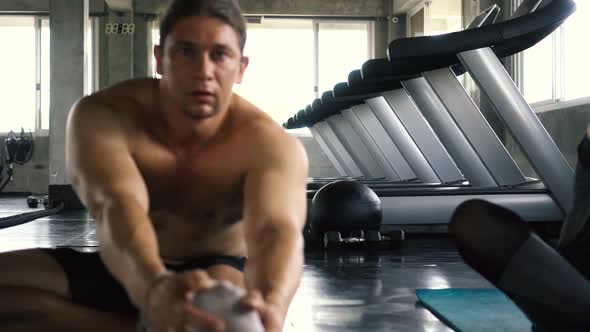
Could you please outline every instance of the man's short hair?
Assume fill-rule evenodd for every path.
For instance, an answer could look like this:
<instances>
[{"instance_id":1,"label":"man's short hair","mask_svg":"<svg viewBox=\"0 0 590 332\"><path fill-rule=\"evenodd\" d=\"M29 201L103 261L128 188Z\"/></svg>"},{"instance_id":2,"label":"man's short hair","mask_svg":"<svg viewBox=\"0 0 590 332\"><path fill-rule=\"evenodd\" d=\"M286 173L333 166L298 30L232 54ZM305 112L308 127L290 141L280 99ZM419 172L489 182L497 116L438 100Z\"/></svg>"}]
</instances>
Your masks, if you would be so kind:
<instances>
[{"instance_id":1,"label":"man's short hair","mask_svg":"<svg viewBox=\"0 0 590 332\"><path fill-rule=\"evenodd\" d=\"M213 17L221 20L225 23L231 26L238 35L239 39L240 49L243 52L245 45L247 33L246 32L246 22L243 16L239 5L236 0L174 0L162 18L160 25L160 39L159 43L160 47L164 47L166 39L178 21L184 18L195 16L202 16Z\"/></svg>"}]
</instances>

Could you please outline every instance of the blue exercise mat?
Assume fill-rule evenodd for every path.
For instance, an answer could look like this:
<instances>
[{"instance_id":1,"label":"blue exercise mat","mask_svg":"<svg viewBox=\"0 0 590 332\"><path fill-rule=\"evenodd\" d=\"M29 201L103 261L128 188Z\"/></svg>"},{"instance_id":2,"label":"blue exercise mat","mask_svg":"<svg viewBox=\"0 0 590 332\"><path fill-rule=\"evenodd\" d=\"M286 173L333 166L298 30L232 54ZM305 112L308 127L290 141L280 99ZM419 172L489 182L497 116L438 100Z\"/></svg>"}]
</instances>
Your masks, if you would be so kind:
<instances>
[{"instance_id":1,"label":"blue exercise mat","mask_svg":"<svg viewBox=\"0 0 590 332\"><path fill-rule=\"evenodd\" d=\"M441 289L437 290L427 289L417 289L416 294L421 303L442 321L457 332L482 332L493 331L516 332L530 332L532 325L528 319L512 301L497 289Z\"/></svg>"}]
</instances>

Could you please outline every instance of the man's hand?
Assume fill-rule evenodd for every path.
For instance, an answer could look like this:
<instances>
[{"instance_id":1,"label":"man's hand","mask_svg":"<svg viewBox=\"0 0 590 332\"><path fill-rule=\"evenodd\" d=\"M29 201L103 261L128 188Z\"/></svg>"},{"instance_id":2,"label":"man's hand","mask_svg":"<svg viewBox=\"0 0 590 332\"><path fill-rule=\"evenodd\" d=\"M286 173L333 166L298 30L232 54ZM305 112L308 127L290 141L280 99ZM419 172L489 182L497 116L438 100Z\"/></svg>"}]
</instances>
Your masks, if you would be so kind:
<instances>
[{"instance_id":1,"label":"man's hand","mask_svg":"<svg viewBox=\"0 0 590 332\"><path fill-rule=\"evenodd\" d=\"M241 303L245 308L256 310L259 314L266 332L281 332L283 328L286 312L281 308L265 301L261 293L256 290L249 290L247 294L242 298Z\"/></svg>"},{"instance_id":2,"label":"man's hand","mask_svg":"<svg viewBox=\"0 0 590 332\"><path fill-rule=\"evenodd\" d=\"M192 329L197 328L207 331L224 331L225 327L223 320L202 310L195 308L193 304L193 298L196 292L203 291L212 287L216 283L205 271L199 270L194 270L176 274L170 274L157 281L148 292L143 309L144 318L150 329L150 332L166 332L189 331Z\"/></svg>"}]
</instances>

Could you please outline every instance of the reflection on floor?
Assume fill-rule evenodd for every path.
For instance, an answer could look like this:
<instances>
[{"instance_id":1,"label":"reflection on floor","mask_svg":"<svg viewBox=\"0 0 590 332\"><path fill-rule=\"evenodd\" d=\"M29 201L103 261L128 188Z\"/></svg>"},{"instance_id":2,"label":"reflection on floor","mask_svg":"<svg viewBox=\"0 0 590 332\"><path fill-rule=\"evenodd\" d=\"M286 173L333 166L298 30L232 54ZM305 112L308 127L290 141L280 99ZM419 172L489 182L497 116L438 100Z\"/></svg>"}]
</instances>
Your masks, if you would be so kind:
<instances>
[{"instance_id":1,"label":"reflection on floor","mask_svg":"<svg viewBox=\"0 0 590 332\"><path fill-rule=\"evenodd\" d=\"M322 331L402 331L406 332L419 331L452 331L416 302L414 290L419 288L478 287L493 287L463 263L450 240L444 235L437 236L409 237L401 249L371 254L359 252L345 254L332 252L307 252L303 280L290 309L285 331L303 331L307 332ZM67 246L84 251L94 251L98 249L94 223L85 212L70 212L45 218L22 225L0 230L0 252L27 248ZM0 218L29 210L23 198L11 199L1 198L0 203Z\"/></svg>"}]
</instances>

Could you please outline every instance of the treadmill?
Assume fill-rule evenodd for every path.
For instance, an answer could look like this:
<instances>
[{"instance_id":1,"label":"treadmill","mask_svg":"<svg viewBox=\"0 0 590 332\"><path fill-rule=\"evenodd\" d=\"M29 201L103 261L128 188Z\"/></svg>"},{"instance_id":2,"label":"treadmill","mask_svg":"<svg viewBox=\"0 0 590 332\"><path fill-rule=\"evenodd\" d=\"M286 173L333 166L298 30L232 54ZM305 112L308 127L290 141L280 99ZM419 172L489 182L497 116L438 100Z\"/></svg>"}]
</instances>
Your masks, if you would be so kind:
<instances>
[{"instance_id":1,"label":"treadmill","mask_svg":"<svg viewBox=\"0 0 590 332\"><path fill-rule=\"evenodd\" d=\"M481 91L490 97L494 107L525 152L529 160L543 181L505 184L500 187L472 188L444 187L426 190L418 188L394 189L376 189L383 203L383 224L423 224L447 222L457 205L466 200L475 198L484 199L509 208L520 214L527 221L560 220L572 204L573 172L560 152L516 87L497 58L519 52L537 43L559 26L576 9L572 0L545 1L535 12L503 22L470 30L432 37L407 38L394 41L389 46L390 63L421 61L427 63L458 58L480 87ZM462 112L467 113L464 118L455 117L462 130L470 131L469 139L479 153L486 153L485 149L489 147L478 139L485 136L473 129L491 129L477 108L465 109L447 100L446 95L465 100L460 91L453 86L445 91L450 78L457 80L450 68L436 69L436 75L425 75L430 85L447 103L447 110L454 116ZM515 172L507 171L503 176L512 177ZM493 159L490 165L497 166Z\"/></svg>"},{"instance_id":2,"label":"treadmill","mask_svg":"<svg viewBox=\"0 0 590 332\"><path fill-rule=\"evenodd\" d=\"M410 136L407 131L409 121L413 121L421 128L430 129L424 120L420 121L419 111L404 112L404 109L416 108L409 98L401 100L402 104L400 108L406 121L403 125L382 99L382 93L374 93L401 87L400 78L393 80L376 80L368 86L364 81L359 85L350 86L345 83L339 83L334 88L334 93L330 91L323 94L321 99L315 100L310 110L316 112L306 114L310 107L288 120L285 126L291 128L304 125L310 126L314 137L342 175L348 169L350 173L356 175L365 170L364 174L374 175L383 175L394 182L369 182L370 187L385 187L396 182L407 182L415 179L414 171L420 181L426 185L455 184L466 184L463 176L431 130L429 135L422 134ZM495 5L481 13L468 28L494 22L499 12L499 7ZM368 110L368 104L375 104L377 116ZM349 75L349 81L360 75L360 71L356 70ZM348 95L360 91L373 95ZM389 124L387 133L379 122ZM404 91L384 92L394 95ZM342 111L341 107L353 106ZM327 116L327 120L318 122Z\"/></svg>"},{"instance_id":3,"label":"treadmill","mask_svg":"<svg viewBox=\"0 0 590 332\"><path fill-rule=\"evenodd\" d=\"M445 181L442 183L452 183L460 176L452 161L445 159L445 148L440 147L440 142L433 134L429 124L433 126L446 147L452 154L471 186L480 187L501 186L518 184L524 180L520 171L494 133L486 127L481 133L491 146L480 145L480 151L473 150L470 142L464 135L465 127L459 128L456 123L457 118L447 113L445 108L449 101L457 103L457 99L463 97L459 104L472 105L472 108L477 108L470 98L464 92L462 88L458 87L458 93L446 95L446 102L441 94L433 90L424 76L434 74L429 72L417 77L408 77L402 74L397 76L410 97L401 89L385 92L382 98L366 102L376 111L380 108L391 107L396 115L410 133L422 151L432 156L429 160L440 163L437 167L433 166ZM393 77L377 77L377 73L390 73L390 65L386 59L368 60L362 68L365 78L353 71L349 76L349 87L367 86L366 81L370 84L380 78L390 82ZM474 20L468 29L484 26L494 22L499 12L498 6L491 6ZM519 17L549 3L549 1L533 0L525 0L511 17ZM463 74L465 70L459 63L450 67L455 75ZM444 84L460 85L455 79L449 78ZM433 68L432 61L425 61L425 68ZM389 112L381 110L381 116L394 116ZM413 102L420 107L423 117L416 109ZM491 168L492 163L497 164L499 158L503 160L501 165L495 165ZM342 95L346 92L337 91L335 86L334 94ZM512 169L512 173L503 172L503 169ZM478 114L479 110L466 114ZM499 56L505 56L513 53L508 52ZM440 64L440 57L434 61Z\"/></svg>"},{"instance_id":4,"label":"treadmill","mask_svg":"<svg viewBox=\"0 0 590 332\"><path fill-rule=\"evenodd\" d=\"M425 183L456 184L466 184L462 175L426 122L415 109L413 102L401 89L385 92L383 98L376 98L366 102L373 107L390 134L397 142L401 142L406 154L419 175L420 180ZM383 130L371 113L366 111L359 105L343 111L339 114L330 116L326 122L332 122L330 127L325 127L324 131L329 130L328 137L338 141L331 145L340 145L334 155L342 155L346 146L351 154L343 159L350 162L354 159L364 161L370 165L375 162L369 158L359 158L359 152L354 152L370 150L377 159L380 146L395 146L382 135L375 146L367 136L379 136L379 130ZM401 87L401 80L412 78L417 75L402 75L394 78L388 77L382 80L363 79L358 71L353 71L349 76L349 82L335 85L333 94L329 92L322 94L321 103L332 103L335 95L341 97L349 94L388 90L394 87ZM470 146L462 136L459 128L455 126L451 133L457 137L451 147L461 158L462 164L470 180L471 186L492 186L496 184L474 151L466 148ZM499 7L494 5L480 14L467 29L493 23L499 12ZM518 9L514 16L529 12L538 6L541 1L525 0ZM437 98L429 96L425 103L427 108ZM367 64L382 63L388 59L369 60ZM325 146L330 144L319 142L328 155L333 154ZM454 124L451 119L442 128L450 128ZM286 123L289 128L297 123L291 119ZM357 134L355 145L347 142ZM392 114L385 100L389 103L397 114ZM317 137L322 134L316 129L313 136ZM455 72L460 74L464 72L460 66ZM406 129L413 137L407 138ZM419 151L411 140L413 139L419 147ZM429 111L437 115L437 109ZM362 172L361 167L357 167L357 172ZM319 100L315 100L313 105L319 104ZM381 165L387 165L382 158ZM335 134L340 130L339 139ZM351 125L357 133L349 129ZM421 156L421 151L428 162ZM361 118L355 120L355 115ZM365 144L359 141L359 137ZM341 103L343 98L339 98Z\"/></svg>"}]
</instances>

